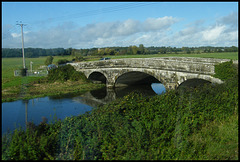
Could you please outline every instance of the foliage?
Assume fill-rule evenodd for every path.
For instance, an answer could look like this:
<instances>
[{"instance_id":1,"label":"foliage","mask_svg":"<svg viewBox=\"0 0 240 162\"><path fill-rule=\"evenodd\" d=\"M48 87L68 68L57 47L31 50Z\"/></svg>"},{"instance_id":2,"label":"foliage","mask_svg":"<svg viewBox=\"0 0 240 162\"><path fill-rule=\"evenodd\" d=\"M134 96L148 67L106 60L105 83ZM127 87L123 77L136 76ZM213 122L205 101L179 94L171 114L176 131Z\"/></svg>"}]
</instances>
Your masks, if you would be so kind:
<instances>
[{"instance_id":1,"label":"foliage","mask_svg":"<svg viewBox=\"0 0 240 162\"><path fill-rule=\"evenodd\" d=\"M47 65L47 66L51 64L52 64L54 58L52 57L54 56L47 56L46 60L45 61L45 65Z\"/></svg>"},{"instance_id":2,"label":"foliage","mask_svg":"<svg viewBox=\"0 0 240 162\"><path fill-rule=\"evenodd\" d=\"M15 131L11 137L3 137L2 159L39 159L43 158L57 160L118 160L194 160L192 159L201 160L238 160L238 89L238 74L232 78L228 78L222 85L214 85L208 84L192 89L169 91L162 95L151 97L145 97L137 93L132 93L109 104L93 109L92 111L75 117L68 117L62 121L46 126L37 126L32 132L33 137L29 135L30 130L24 131Z\"/></svg>"},{"instance_id":3,"label":"foliage","mask_svg":"<svg viewBox=\"0 0 240 162\"><path fill-rule=\"evenodd\" d=\"M51 160L55 159L53 158L57 150L58 146L57 140L59 124L55 122L54 128L50 125L43 122L38 126L37 127L33 124L30 125L25 131L21 129L16 129L13 133L12 135L6 135L2 138L5 139L11 139L11 143L10 141L4 141L3 144L3 151L8 153L9 154L2 155L2 160L7 160L5 159L12 160ZM9 147L8 146L7 148L8 144L10 144Z\"/></svg>"},{"instance_id":4,"label":"foliage","mask_svg":"<svg viewBox=\"0 0 240 162\"><path fill-rule=\"evenodd\" d=\"M236 76L237 72L237 68L238 67L234 66L232 59L231 61L222 63L217 65L215 65L215 73L217 73L213 76L218 78L220 79L225 80L226 80L235 76Z\"/></svg>"},{"instance_id":5,"label":"foliage","mask_svg":"<svg viewBox=\"0 0 240 162\"><path fill-rule=\"evenodd\" d=\"M61 59L57 61L57 65L65 64L69 62L67 59Z\"/></svg>"},{"instance_id":6,"label":"foliage","mask_svg":"<svg viewBox=\"0 0 240 162\"><path fill-rule=\"evenodd\" d=\"M66 55L70 55L69 51L68 49L60 48L47 49L37 48L26 48L24 49L25 53L25 57L28 58L33 58L43 56L55 56ZM2 57L22 57L22 49L20 48L2 48Z\"/></svg>"},{"instance_id":7,"label":"foliage","mask_svg":"<svg viewBox=\"0 0 240 162\"><path fill-rule=\"evenodd\" d=\"M78 62L82 61L86 61L83 57L79 56L77 56L73 58L72 61Z\"/></svg>"},{"instance_id":8,"label":"foliage","mask_svg":"<svg viewBox=\"0 0 240 162\"><path fill-rule=\"evenodd\" d=\"M82 80L87 82L87 79L83 73L79 72L76 71L73 66L69 65L64 65L66 66L59 66L58 68L50 70L48 74L48 81L51 82L59 81L62 82L69 80L74 81Z\"/></svg>"}]
</instances>

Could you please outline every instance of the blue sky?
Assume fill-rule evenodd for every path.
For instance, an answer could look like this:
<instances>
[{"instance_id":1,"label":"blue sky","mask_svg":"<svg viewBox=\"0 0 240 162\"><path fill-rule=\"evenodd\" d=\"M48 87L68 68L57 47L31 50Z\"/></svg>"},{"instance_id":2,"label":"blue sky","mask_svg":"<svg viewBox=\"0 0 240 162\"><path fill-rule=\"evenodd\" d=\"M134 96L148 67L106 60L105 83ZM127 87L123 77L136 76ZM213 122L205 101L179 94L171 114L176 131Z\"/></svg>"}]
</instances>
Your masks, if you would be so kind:
<instances>
[{"instance_id":1,"label":"blue sky","mask_svg":"<svg viewBox=\"0 0 240 162\"><path fill-rule=\"evenodd\" d=\"M21 48L21 30L20 26L16 25L16 21L26 24L24 27L24 46L35 48L56 48L60 47L65 48L90 48L97 47L126 46L143 44L147 47L152 46L164 46L181 47L186 46L190 47L207 46L238 46L238 2L151 2L2 2L2 48Z\"/></svg>"}]
</instances>

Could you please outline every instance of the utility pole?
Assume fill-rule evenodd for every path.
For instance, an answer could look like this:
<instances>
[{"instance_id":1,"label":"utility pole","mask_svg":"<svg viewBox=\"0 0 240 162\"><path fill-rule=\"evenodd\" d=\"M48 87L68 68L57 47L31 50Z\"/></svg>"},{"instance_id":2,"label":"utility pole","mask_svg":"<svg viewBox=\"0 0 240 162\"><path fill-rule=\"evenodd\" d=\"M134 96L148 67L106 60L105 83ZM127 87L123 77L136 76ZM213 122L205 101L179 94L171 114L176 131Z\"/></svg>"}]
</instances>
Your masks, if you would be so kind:
<instances>
[{"instance_id":1,"label":"utility pole","mask_svg":"<svg viewBox=\"0 0 240 162\"><path fill-rule=\"evenodd\" d=\"M30 65L31 71L32 73L32 66L33 62L31 61L30 60Z\"/></svg>"},{"instance_id":2,"label":"utility pole","mask_svg":"<svg viewBox=\"0 0 240 162\"><path fill-rule=\"evenodd\" d=\"M16 24L16 25L20 25L21 26L22 40L22 47L23 61L23 67L25 70L26 67L24 53L24 43L23 30L23 26L26 26L26 24L21 24L21 21L20 24Z\"/></svg>"}]
</instances>

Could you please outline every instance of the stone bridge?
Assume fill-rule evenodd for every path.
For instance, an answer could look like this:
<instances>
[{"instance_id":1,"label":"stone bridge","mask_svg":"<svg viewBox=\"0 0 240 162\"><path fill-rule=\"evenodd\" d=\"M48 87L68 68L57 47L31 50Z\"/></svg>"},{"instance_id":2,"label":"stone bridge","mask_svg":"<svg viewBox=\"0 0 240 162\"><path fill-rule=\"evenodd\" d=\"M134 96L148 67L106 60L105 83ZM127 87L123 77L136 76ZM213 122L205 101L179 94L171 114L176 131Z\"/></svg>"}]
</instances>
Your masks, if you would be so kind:
<instances>
[{"instance_id":1,"label":"stone bridge","mask_svg":"<svg viewBox=\"0 0 240 162\"><path fill-rule=\"evenodd\" d=\"M105 83L107 87L119 87L129 85L143 84L146 83L159 82L163 84L166 89L176 89L177 87L185 82L190 82L201 81L221 84L224 82L217 78L212 77L215 73L215 69L214 65L231 60L227 59L200 58L180 57L164 57L162 58L134 58L116 59L101 61L82 62L76 63L67 63L73 66L76 70L84 73L88 79L97 82Z\"/></svg>"}]
</instances>

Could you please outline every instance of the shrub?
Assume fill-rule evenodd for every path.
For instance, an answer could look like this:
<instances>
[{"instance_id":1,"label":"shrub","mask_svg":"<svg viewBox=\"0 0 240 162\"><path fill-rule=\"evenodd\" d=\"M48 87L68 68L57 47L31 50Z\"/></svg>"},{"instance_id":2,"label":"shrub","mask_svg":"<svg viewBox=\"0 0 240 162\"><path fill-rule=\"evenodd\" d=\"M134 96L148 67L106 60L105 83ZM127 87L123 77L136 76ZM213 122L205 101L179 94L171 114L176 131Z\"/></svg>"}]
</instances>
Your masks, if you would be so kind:
<instances>
[{"instance_id":1,"label":"shrub","mask_svg":"<svg viewBox=\"0 0 240 162\"><path fill-rule=\"evenodd\" d=\"M57 65L64 64L68 63L69 61L66 59L61 59L57 61Z\"/></svg>"},{"instance_id":2,"label":"shrub","mask_svg":"<svg viewBox=\"0 0 240 162\"><path fill-rule=\"evenodd\" d=\"M234 66L232 59L231 61L222 63L217 65L215 65L215 72L216 74L213 76L222 80L226 80L233 77L237 75L237 68L238 67Z\"/></svg>"},{"instance_id":3,"label":"shrub","mask_svg":"<svg viewBox=\"0 0 240 162\"><path fill-rule=\"evenodd\" d=\"M71 60L76 62L85 61L85 59L84 58L80 56L78 58L77 56Z\"/></svg>"},{"instance_id":4,"label":"shrub","mask_svg":"<svg viewBox=\"0 0 240 162\"><path fill-rule=\"evenodd\" d=\"M69 65L64 65L66 66L61 66L55 69L50 70L48 74L48 81L51 82L59 81L63 82L68 80L75 81L81 80L86 81L87 81L87 79L83 73L79 72L76 71L73 66Z\"/></svg>"},{"instance_id":5,"label":"shrub","mask_svg":"<svg viewBox=\"0 0 240 162\"><path fill-rule=\"evenodd\" d=\"M47 65L47 66L51 64L52 64L54 58L52 57L54 56L47 56L46 60L45 61L45 65Z\"/></svg>"}]
</instances>

